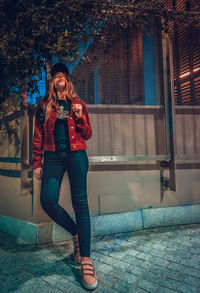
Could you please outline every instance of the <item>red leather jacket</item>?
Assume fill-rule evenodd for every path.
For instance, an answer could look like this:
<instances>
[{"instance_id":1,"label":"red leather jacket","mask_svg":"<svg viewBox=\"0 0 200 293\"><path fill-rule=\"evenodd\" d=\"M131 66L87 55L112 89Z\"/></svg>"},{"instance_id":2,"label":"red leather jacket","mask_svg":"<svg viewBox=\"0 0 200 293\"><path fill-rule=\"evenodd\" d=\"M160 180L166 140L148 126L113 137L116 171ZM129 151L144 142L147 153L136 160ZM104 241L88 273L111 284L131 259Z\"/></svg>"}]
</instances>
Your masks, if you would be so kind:
<instances>
[{"instance_id":1,"label":"red leather jacket","mask_svg":"<svg viewBox=\"0 0 200 293\"><path fill-rule=\"evenodd\" d=\"M55 103L52 104L52 110L50 116L45 124L42 119L43 111L42 104L43 106L44 98L39 103L36 109L35 122L34 134L33 139L32 149L33 155L32 163L33 169L40 167L42 167L43 151L55 151L55 144L53 134L54 124L56 119L57 109L57 104ZM79 150L83 149L87 149L87 145L85 141L89 139L92 135L92 131L89 117L87 108L85 102L79 98L77 98L72 101L70 114L68 118L68 127L70 142L70 147L71 151ZM82 118L77 118L72 110L72 103L77 103L82 104Z\"/></svg>"}]
</instances>

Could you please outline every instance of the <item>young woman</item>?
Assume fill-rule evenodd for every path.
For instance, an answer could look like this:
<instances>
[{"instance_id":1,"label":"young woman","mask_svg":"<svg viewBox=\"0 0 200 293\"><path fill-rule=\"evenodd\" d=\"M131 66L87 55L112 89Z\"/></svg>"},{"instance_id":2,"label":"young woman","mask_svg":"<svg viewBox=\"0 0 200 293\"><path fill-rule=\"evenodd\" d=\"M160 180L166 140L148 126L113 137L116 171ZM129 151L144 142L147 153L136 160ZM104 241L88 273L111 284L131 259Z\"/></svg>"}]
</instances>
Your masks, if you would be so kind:
<instances>
[{"instance_id":1,"label":"young woman","mask_svg":"<svg viewBox=\"0 0 200 293\"><path fill-rule=\"evenodd\" d=\"M89 117L85 102L79 98L74 91L67 67L61 63L57 63L52 68L51 73L52 79L50 85L48 96L41 100L38 105L36 110L34 136L33 141L33 158L32 163L34 171L34 176L38 179L42 179L41 186L41 204L46 213L57 223L67 230L73 236L74 252L74 257L76 262L81 264L82 281L85 288L89 289L93 289L97 287L97 278L90 255L91 228L90 223L90 217L87 199L87 175L89 164L86 150L87 146L86 142L92 135L92 131ZM68 173L71 191L71 197L76 219L76 224L66 211L58 204L60 187L65 170ZM43 155L44 159L42 164Z\"/></svg>"}]
</instances>

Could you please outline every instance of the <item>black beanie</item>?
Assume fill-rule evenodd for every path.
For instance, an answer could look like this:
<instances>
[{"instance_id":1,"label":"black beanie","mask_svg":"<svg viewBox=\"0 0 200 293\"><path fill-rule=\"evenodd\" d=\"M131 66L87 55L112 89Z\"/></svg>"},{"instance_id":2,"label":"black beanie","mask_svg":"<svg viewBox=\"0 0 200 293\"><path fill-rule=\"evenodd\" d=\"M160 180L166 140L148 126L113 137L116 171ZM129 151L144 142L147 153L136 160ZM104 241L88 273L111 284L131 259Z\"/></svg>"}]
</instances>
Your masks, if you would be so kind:
<instances>
[{"instance_id":1,"label":"black beanie","mask_svg":"<svg viewBox=\"0 0 200 293\"><path fill-rule=\"evenodd\" d=\"M55 74L59 72L66 73L68 76L69 74L69 73L68 69L66 65L62 63L57 63L53 65L51 71L51 77L53 78Z\"/></svg>"}]
</instances>

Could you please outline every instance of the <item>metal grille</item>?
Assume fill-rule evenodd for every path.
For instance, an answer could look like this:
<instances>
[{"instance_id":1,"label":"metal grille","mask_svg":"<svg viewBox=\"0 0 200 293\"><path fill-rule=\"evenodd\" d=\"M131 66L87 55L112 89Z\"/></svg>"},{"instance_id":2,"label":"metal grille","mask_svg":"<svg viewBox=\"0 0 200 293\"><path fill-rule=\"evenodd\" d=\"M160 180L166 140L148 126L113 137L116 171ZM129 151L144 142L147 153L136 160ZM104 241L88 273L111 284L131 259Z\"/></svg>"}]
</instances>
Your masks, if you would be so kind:
<instances>
[{"instance_id":1,"label":"metal grille","mask_svg":"<svg viewBox=\"0 0 200 293\"><path fill-rule=\"evenodd\" d=\"M88 105L88 109L91 121L91 124L93 132L92 138L87 141L89 157L102 156L120 156L130 158L130 162L132 157L143 156L147 157L160 156L165 156L166 152L165 145L164 116L164 111L163 106L154 106L118 105Z\"/></svg>"}]
</instances>

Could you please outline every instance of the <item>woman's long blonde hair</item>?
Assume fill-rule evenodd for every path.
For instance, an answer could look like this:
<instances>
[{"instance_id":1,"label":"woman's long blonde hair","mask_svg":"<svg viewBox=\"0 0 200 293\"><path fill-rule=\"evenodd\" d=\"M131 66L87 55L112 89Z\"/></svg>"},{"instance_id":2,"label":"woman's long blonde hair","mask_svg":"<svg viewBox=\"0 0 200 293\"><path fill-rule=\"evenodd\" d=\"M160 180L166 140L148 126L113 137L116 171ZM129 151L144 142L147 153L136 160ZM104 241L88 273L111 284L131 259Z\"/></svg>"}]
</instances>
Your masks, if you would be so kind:
<instances>
[{"instance_id":1,"label":"woman's long blonde hair","mask_svg":"<svg viewBox=\"0 0 200 293\"><path fill-rule=\"evenodd\" d=\"M58 95L57 96L57 91L55 87L55 76L54 76L51 81L49 87L49 91L44 100L43 110L45 114L45 122L43 123L46 123L50 115L52 107L52 103L54 102L57 103ZM71 101L78 97L78 96L74 90L74 87L69 75L65 74L66 81L66 85L64 91L63 90L63 95L66 101L67 98L71 100Z\"/></svg>"}]
</instances>

